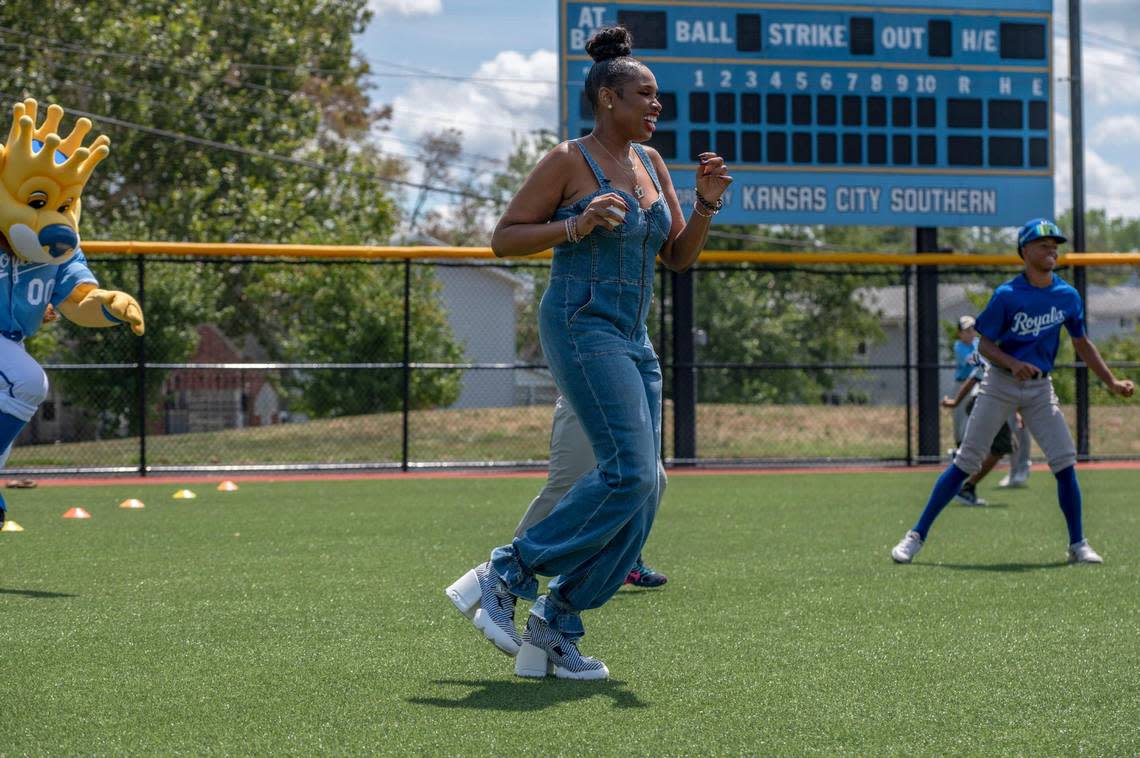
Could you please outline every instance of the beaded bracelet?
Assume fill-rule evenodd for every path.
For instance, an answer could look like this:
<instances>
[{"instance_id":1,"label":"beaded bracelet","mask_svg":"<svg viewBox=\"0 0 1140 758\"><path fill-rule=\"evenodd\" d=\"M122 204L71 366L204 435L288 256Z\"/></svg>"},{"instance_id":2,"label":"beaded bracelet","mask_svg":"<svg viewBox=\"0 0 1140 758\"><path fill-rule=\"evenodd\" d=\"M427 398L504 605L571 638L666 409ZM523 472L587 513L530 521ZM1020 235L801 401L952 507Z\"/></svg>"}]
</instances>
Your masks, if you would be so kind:
<instances>
[{"instance_id":1,"label":"beaded bracelet","mask_svg":"<svg viewBox=\"0 0 1140 758\"><path fill-rule=\"evenodd\" d=\"M572 244L576 244L581 241L581 237L578 233L576 221L576 217L569 217L564 220L564 226L568 242Z\"/></svg>"},{"instance_id":2,"label":"beaded bracelet","mask_svg":"<svg viewBox=\"0 0 1140 758\"><path fill-rule=\"evenodd\" d=\"M723 205L723 199L718 197L714 204L707 200L697 191L695 191L696 201L714 216L720 210Z\"/></svg>"},{"instance_id":3,"label":"beaded bracelet","mask_svg":"<svg viewBox=\"0 0 1140 758\"><path fill-rule=\"evenodd\" d=\"M716 211L709 213L702 210L702 206L699 202L694 202L693 211L699 216L706 218L711 218L716 215Z\"/></svg>"}]
</instances>

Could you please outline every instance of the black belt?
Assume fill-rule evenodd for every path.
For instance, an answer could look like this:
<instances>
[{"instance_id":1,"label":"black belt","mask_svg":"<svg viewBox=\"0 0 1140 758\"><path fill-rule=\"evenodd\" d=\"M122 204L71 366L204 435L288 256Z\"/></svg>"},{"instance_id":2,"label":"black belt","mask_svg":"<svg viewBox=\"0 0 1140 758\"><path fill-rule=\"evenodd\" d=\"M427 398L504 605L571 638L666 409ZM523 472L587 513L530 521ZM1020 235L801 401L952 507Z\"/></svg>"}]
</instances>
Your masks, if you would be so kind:
<instances>
[{"instance_id":1,"label":"black belt","mask_svg":"<svg viewBox=\"0 0 1140 758\"><path fill-rule=\"evenodd\" d=\"M21 330L9 331L0 330L0 336L4 337L15 342L21 342L24 338L24 334Z\"/></svg>"},{"instance_id":2,"label":"black belt","mask_svg":"<svg viewBox=\"0 0 1140 758\"><path fill-rule=\"evenodd\" d=\"M1013 372L1003 367L991 364L992 367L1012 378L1015 378ZM1039 372L1037 376L1030 378L1044 379L1050 377L1050 372L1042 372L1039 368Z\"/></svg>"}]
</instances>

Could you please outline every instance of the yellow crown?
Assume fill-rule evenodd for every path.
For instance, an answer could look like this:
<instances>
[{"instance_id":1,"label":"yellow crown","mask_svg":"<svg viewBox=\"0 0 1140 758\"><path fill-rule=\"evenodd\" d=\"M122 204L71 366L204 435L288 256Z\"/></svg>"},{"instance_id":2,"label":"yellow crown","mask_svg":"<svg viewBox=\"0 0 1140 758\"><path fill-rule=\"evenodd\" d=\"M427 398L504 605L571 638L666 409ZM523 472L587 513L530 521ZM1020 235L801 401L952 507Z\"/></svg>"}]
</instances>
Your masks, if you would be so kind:
<instances>
[{"instance_id":1,"label":"yellow crown","mask_svg":"<svg viewBox=\"0 0 1140 758\"><path fill-rule=\"evenodd\" d=\"M80 145L91 128L91 120L80 117L69 135L63 139L56 131L63 117L63 109L55 103L48 107L44 122L38 129L35 125L38 107L35 100L29 98L13 107L13 120L4 150L5 158L0 176L9 187L15 187L32 177L48 177L62 187L82 186L86 183L94 169L109 153L109 138L104 135L97 137L88 148ZM67 157L62 163L56 163L55 156L57 150ZM43 143L41 149L37 152L33 140Z\"/></svg>"}]
</instances>

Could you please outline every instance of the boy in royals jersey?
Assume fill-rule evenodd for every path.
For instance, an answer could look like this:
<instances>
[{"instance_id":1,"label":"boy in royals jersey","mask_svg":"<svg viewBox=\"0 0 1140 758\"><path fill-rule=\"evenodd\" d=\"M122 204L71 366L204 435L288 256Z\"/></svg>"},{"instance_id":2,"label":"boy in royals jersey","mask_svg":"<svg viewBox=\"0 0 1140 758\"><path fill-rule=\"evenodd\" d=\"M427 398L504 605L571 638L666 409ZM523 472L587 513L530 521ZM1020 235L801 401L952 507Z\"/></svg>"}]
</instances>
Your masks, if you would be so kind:
<instances>
[{"instance_id":1,"label":"boy in royals jersey","mask_svg":"<svg viewBox=\"0 0 1140 758\"><path fill-rule=\"evenodd\" d=\"M1116 394L1129 398L1135 389L1131 380L1117 380L1085 333L1083 303L1077 291L1055 274L1059 244L1067 241L1057 226L1047 219L1033 219L1018 231L1018 252L1024 263L1023 273L998 287L974 325L980 337L979 350L989 363L957 457L937 480L926 506L916 524L890 552L897 563L909 563L922 547L935 519L969 476L978 470L994 436L1013 411L1018 411L1042 450L1057 481L1058 500L1069 532L1068 560L1077 563L1103 563L1084 537L1081 512L1081 495L1075 472L1076 450L1049 376L1057 353L1061 326L1065 326L1079 358Z\"/></svg>"}]
</instances>

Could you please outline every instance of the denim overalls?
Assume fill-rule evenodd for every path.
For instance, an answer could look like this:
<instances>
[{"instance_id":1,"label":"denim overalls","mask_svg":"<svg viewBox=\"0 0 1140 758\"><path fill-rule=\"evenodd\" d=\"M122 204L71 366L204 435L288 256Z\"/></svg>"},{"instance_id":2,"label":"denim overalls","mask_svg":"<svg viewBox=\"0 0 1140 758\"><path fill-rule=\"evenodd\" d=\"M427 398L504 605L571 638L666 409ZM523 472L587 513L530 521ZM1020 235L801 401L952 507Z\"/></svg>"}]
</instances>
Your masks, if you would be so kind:
<instances>
[{"instance_id":1,"label":"denim overalls","mask_svg":"<svg viewBox=\"0 0 1140 758\"><path fill-rule=\"evenodd\" d=\"M580 478L550 514L508 545L494 549L491 562L512 593L525 599L537 600L536 574L556 577L549 583L549 595L538 599L531 612L545 619L551 627L573 638L585 633L578 612L603 605L623 583L649 533L659 498L662 374L645 325L652 299L656 256L669 234L671 219L655 169L641 145L633 145L660 197L647 209L642 209L634 196L613 187L582 143L574 140L600 185L595 192L555 212L553 221L580 214L597 195L616 191L630 206L623 223L616 228L598 227L576 244L564 243L555 247L550 282L541 302L539 320L541 344L560 391L573 407L593 449L598 466Z\"/></svg>"}]
</instances>

